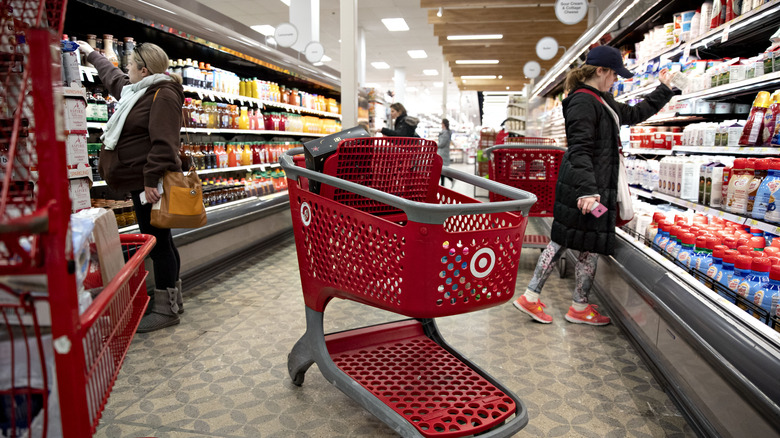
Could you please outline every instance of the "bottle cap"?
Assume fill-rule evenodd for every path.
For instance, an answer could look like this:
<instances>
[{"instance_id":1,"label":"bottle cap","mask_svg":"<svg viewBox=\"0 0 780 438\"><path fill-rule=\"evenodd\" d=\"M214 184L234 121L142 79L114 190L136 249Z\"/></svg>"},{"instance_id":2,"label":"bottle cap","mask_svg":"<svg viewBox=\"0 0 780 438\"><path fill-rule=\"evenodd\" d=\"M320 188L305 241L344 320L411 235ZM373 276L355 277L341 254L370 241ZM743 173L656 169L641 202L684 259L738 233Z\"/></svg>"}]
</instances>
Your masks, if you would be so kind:
<instances>
[{"instance_id":1,"label":"bottle cap","mask_svg":"<svg viewBox=\"0 0 780 438\"><path fill-rule=\"evenodd\" d=\"M713 258L723 259L725 253L728 248L724 245L716 245L713 250Z\"/></svg>"},{"instance_id":2,"label":"bottle cap","mask_svg":"<svg viewBox=\"0 0 780 438\"><path fill-rule=\"evenodd\" d=\"M750 240L750 246L757 250L761 250L764 249L765 245L765 238L760 236L753 236Z\"/></svg>"},{"instance_id":3,"label":"bottle cap","mask_svg":"<svg viewBox=\"0 0 780 438\"><path fill-rule=\"evenodd\" d=\"M772 241L770 246L780 248L780 238L774 238Z\"/></svg>"},{"instance_id":4,"label":"bottle cap","mask_svg":"<svg viewBox=\"0 0 780 438\"><path fill-rule=\"evenodd\" d=\"M770 247L765 247L763 251L767 256L771 256L780 255L780 248L769 246Z\"/></svg>"},{"instance_id":5,"label":"bottle cap","mask_svg":"<svg viewBox=\"0 0 780 438\"><path fill-rule=\"evenodd\" d=\"M750 247L746 245L742 245L737 247L737 249L740 254L745 255L751 255L753 251L754 250Z\"/></svg>"},{"instance_id":6,"label":"bottle cap","mask_svg":"<svg viewBox=\"0 0 780 438\"><path fill-rule=\"evenodd\" d=\"M692 245L696 243L696 239L695 234L687 232L683 232L681 236L681 240L682 244L688 245Z\"/></svg>"},{"instance_id":7,"label":"bottle cap","mask_svg":"<svg viewBox=\"0 0 780 438\"><path fill-rule=\"evenodd\" d=\"M742 246L748 245L749 241L750 243L750 238L748 237L739 237L737 240L737 246L738 248Z\"/></svg>"},{"instance_id":8,"label":"bottle cap","mask_svg":"<svg viewBox=\"0 0 780 438\"><path fill-rule=\"evenodd\" d=\"M707 217L701 214L696 214L693 218L693 223L708 224L708 221Z\"/></svg>"},{"instance_id":9,"label":"bottle cap","mask_svg":"<svg viewBox=\"0 0 780 438\"><path fill-rule=\"evenodd\" d=\"M707 236L706 241L706 245L707 249L713 250L716 246L720 245L721 239L717 237L713 236Z\"/></svg>"},{"instance_id":10,"label":"bottle cap","mask_svg":"<svg viewBox=\"0 0 780 438\"><path fill-rule=\"evenodd\" d=\"M756 272L763 272L768 273L772 265L770 260L766 257L759 257L753 259L751 269Z\"/></svg>"},{"instance_id":11,"label":"bottle cap","mask_svg":"<svg viewBox=\"0 0 780 438\"><path fill-rule=\"evenodd\" d=\"M735 266L736 269L749 270L751 269L752 261L752 257L751 257L747 255L740 255L736 257Z\"/></svg>"},{"instance_id":12,"label":"bottle cap","mask_svg":"<svg viewBox=\"0 0 780 438\"><path fill-rule=\"evenodd\" d=\"M770 165L769 160L765 159L757 159L755 163L755 165L754 169L757 170L768 170ZM751 231L752 233L752 228Z\"/></svg>"},{"instance_id":13,"label":"bottle cap","mask_svg":"<svg viewBox=\"0 0 780 438\"><path fill-rule=\"evenodd\" d=\"M695 238L695 245L697 249L706 249L707 247L707 237L705 236L699 236Z\"/></svg>"},{"instance_id":14,"label":"bottle cap","mask_svg":"<svg viewBox=\"0 0 780 438\"><path fill-rule=\"evenodd\" d=\"M734 264L739 253L735 250L733 250L729 249L724 252L723 258L723 262L729 264Z\"/></svg>"},{"instance_id":15,"label":"bottle cap","mask_svg":"<svg viewBox=\"0 0 780 438\"><path fill-rule=\"evenodd\" d=\"M770 269L769 278L772 280L776 280L776 281L780 280L780 264L776 265L773 265Z\"/></svg>"},{"instance_id":16,"label":"bottle cap","mask_svg":"<svg viewBox=\"0 0 780 438\"><path fill-rule=\"evenodd\" d=\"M768 108L771 102L770 97L770 93L767 91L760 91L757 95L754 101L753 106L754 107Z\"/></svg>"},{"instance_id":17,"label":"bottle cap","mask_svg":"<svg viewBox=\"0 0 780 438\"><path fill-rule=\"evenodd\" d=\"M665 214L660 212L655 212L653 215L652 221L655 223L658 223L666 218Z\"/></svg>"},{"instance_id":18,"label":"bottle cap","mask_svg":"<svg viewBox=\"0 0 780 438\"><path fill-rule=\"evenodd\" d=\"M780 265L780 257L776 256L770 256L766 258L768 258L772 264L772 266L779 265Z\"/></svg>"},{"instance_id":19,"label":"bottle cap","mask_svg":"<svg viewBox=\"0 0 780 438\"><path fill-rule=\"evenodd\" d=\"M736 249L738 245L737 244L737 238L733 236L729 236L731 237L727 237L724 241L724 244L730 249Z\"/></svg>"}]
</instances>

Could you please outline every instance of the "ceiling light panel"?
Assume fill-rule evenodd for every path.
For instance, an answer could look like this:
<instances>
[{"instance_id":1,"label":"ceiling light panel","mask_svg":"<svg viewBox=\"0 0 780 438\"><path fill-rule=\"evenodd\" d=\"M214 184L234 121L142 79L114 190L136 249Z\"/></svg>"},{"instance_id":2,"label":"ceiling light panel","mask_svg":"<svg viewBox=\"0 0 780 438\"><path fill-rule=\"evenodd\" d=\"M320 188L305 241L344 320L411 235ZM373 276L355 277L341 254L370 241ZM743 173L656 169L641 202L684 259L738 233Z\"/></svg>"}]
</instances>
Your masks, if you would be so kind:
<instances>
[{"instance_id":1,"label":"ceiling light panel","mask_svg":"<svg viewBox=\"0 0 780 438\"><path fill-rule=\"evenodd\" d=\"M425 51L426 50L409 50L407 52L410 57L414 59L421 59L429 57Z\"/></svg>"},{"instance_id":2,"label":"ceiling light panel","mask_svg":"<svg viewBox=\"0 0 780 438\"><path fill-rule=\"evenodd\" d=\"M424 71L423 69L423 74L427 76L438 76L439 74L437 70L433 69L425 69Z\"/></svg>"},{"instance_id":3,"label":"ceiling light panel","mask_svg":"<svg viewBox=\"0 0 780 438\"><path fill-rule=\"evenodd\" d=\"M403 18L386 18L381 20L387 29L392 32L401 31L408 31L409 28L406 22Z\"/></svg>"},{"instance_id":4,"label":"ceiling light panel","mask_svg":"<svg viewBox=\"0 0 780 438\"><path fill-rule=\"evenodd\" d=\"M499 60L456 60L455 63L461 65L482 64L499 64Z\"/></svg>"},{"instance_id":5,"label":"ceiling light panel","mask_svg":"<svg viewBox=\"0 0 780 438\"><path fill-rule=\"evenodd\" d=\"M388 69L391 67L385 62L380 62L372 62L371 65L376 69Z\"/></svg>"},{"instance_id":6,"label":"ceiling light panel","mask_svg":"<svg viewBox=\"0 0 780 438\"><path fill-rule=\"evenodd\" d=\"M251 29L266 36L269 36L274 35L275 29L273 26L269 25L253 25L255 26L251 26Z\"/></svg>"},{"instance_id":7,"label":"ceiling light panel","mask_svg":"<svg viewBox=\"0 0 780 438\"><path fill-rule=\"evenodd\" d=\"M494 40L503 38L503 34L484 34L482 35L455 35L447 36L447 40L453 41L460 40L476 40L487 39Z\"/></svg>"}]
</instances>

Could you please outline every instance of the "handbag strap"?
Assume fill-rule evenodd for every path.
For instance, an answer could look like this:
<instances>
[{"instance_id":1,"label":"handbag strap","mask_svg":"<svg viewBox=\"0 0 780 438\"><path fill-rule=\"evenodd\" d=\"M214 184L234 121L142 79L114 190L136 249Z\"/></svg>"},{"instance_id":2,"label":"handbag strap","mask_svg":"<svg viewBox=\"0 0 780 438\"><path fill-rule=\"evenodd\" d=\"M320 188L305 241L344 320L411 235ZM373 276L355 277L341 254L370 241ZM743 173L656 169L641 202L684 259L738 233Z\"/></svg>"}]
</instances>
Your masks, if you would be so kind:
<instances>
[{"instance_id":1,"label":"handbag strap","mask_svg":"<svg viewBox=\"0 0 780 438\"><path fill-rule=\"evenodd\" d=\"M187 136L187 142L189 145L190 141L187 123L186 119L184 117L183 110L181 114L182 122L182 126L184 127L186 138ZM155 102L158 94L161 89L159 88L158 88L155 93L153 99L153 103Z\"/></svg>"},{"instance_id":2,"label":"handbag strap","mask_svg":"<svg viewBox=\"0 0 780 438\"><path fill-rule=\"evenodd\" d=\"M589 89L580 88L576 90L573 94L583 93L588 94L596 98L601 104L605 106L606 109L610 114L616 123L619 130L620 125L618 116L614 109L613 109L605 102L601 96ZM618 149L622 157L622 145L618 144Z\"/></svg>"}]
</instances>

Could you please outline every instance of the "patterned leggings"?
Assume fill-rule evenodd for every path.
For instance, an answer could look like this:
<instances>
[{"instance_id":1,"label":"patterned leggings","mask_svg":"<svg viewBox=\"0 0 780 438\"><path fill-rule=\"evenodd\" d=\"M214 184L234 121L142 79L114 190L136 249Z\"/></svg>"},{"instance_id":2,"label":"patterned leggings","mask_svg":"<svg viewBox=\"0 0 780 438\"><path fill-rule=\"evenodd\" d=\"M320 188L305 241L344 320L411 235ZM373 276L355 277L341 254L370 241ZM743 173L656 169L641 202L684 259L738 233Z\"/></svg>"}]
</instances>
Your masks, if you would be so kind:
<instances>
[{"instance_id":1,"label":"patterned leggings","mask_svg":"<svg viewBox=\"0 0 780 438\"><path fill-rule=\"evenodd\" d=\"M588 297L595 275L598 258L598 254L587 252L581 252L575 265L575 288L572 295L572 300L577 303L588 304ZM541 290L553 269L555 264L560 258L566 248L550 240L548 245L538 260L533 277L530 282L528 288L537 293L541 293Z\"/></svg>"}]
</instances>

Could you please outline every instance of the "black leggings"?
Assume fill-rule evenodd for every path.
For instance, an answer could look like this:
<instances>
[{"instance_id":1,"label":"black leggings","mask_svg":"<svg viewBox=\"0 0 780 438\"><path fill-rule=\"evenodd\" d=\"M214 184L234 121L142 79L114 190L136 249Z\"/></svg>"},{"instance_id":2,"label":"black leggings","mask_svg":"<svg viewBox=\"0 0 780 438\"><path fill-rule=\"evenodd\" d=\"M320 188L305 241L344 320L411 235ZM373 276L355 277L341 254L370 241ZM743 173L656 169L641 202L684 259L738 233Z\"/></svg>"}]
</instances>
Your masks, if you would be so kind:
<instances>
[{"instance_id":1,"label":"black leggings","mask_svg":"<svg viewBox=\"0 0 780 438\"><path fill-rule=\"evenodd\" d=\"M172 238L171 230L158 228L151 225L151 214L152 204L141 205L139 194L143 191L133 191L131 194L139 227L141 233L152 235L156 238L156 243L150 254L153 264L156 289L164 290L167 288L174 288L180 274L180 257Z\"/></svg>"}]
</instances>

